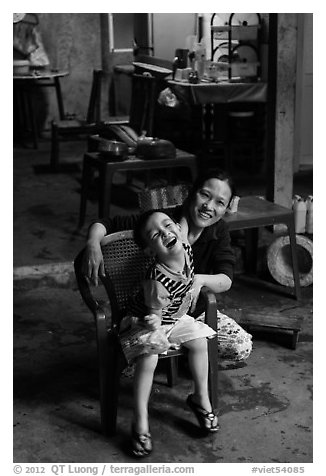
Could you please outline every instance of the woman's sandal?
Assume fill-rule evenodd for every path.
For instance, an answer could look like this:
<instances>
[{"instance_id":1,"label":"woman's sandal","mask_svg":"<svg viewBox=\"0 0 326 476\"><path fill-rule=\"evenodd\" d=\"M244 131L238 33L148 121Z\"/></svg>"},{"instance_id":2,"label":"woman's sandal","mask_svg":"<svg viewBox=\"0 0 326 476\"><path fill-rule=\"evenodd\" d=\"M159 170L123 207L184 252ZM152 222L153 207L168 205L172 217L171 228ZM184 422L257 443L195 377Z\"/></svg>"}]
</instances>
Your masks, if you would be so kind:
<instances>
[{"instance_id":1,"label":"woman's sandal","mask_svg":"<svg viewBox=\"0 0 326 476\"><path fill-rule=\"evenodd\" d=\"M202 429L208 432L215 432L219 430L218 416L214 414L214 411L209 412L197 404L193 400L193 396L192 394L188 396L186 402L187 404L193 412L197 419L199 424Z\"/></svg>"},{"instance_id":2,"label":"woman's sandal","mask_svg":"<svg viewBox=\"0 0 326 476\"><path fill-rule=\"evenodd\" d=\"M132 429L131 444L131 449L133 456L138 457L143 457L147 456L152 452L152 448L153 448L151 435L149 432L147 433L140 434L135 431L133 427Z\"/></svg>"}]
</instances>

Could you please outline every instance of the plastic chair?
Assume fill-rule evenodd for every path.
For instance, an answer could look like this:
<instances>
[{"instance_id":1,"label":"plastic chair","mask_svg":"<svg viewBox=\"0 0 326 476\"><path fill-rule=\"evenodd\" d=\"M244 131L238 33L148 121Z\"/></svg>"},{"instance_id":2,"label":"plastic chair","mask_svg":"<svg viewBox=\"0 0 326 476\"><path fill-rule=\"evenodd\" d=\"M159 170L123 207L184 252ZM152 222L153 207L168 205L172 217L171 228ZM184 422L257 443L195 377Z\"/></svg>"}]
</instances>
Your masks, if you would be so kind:
<instances>
[{"instance_id":1,"label":"plastic chair","mask_svg":"<svg viewBox=\"0 0 326 476\"><path fill-rule=\"evenodd\" d=\"M125 314L131 290L140 285L149 262L149 260L134 242L132 229L107 235L101 242L106 276L101 278L108 296L110 305L110 313L106 312L103 305L93 297L91 288L81 269L84 249L79 253L74 262L76 278L82 298L91 311L95 319L99 368L101 423L103 433L107 435L114 435L116 430L119 384L120 375L126 364L119 342L119 326L122 318ZM213 408L217 409L218 404L217 381L218 362L217 347L217 339L210 339L208 343L208 348L210 364L209 377L210 396ZM216 296L212 293L204 290L206 306L206 317L205 322L217 331L216 306ZM185 352L173 350L159 358L166 358L168 363L168 384L171 386L175 385L177 378L177 364L176 357Z\"/></svg>"},{"instance_id":2,"label":"plastic chair","mask_svg":"<svg viewBox=\"0 0 326 476\"><path fill-rule=\"evenodd\" d=\"M56 121L52 121L51 130L51 168L54 170L58 169L59 161L59 145L61 137L75 135L73 136L96 134L104 134L108 131L108 127L113 124L127 124L129 120L129 116L121 117L113 117L106 121L101 121L101 93L103 76L104 74L102 70L93 70L93 79L86 119L68 118L64 120Z\"/></svg>"}]
</instances>

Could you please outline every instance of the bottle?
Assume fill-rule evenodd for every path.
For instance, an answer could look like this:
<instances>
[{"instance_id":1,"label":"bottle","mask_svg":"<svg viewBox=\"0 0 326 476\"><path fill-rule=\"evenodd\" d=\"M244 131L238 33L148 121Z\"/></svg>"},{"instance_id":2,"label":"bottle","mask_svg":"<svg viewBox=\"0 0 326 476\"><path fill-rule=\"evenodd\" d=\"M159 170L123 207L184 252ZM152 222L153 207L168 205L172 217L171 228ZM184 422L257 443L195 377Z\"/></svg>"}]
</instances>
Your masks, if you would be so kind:
<instances>
[{"instance_id":1,"label":"bottle","mask_svg":"<svg viewBox=\"0 0 326 476\"><path fill-rule=\"evenodd\" d=\"M306 219L307 209L305 200L299 196L295 196L294 198L293 207L294 212L295 232L297 234L303 234L305 233L306 223Z\"/></svg>"},{"instance_id":2,"label":"bottle","mask_svg":"<svg viewBox=\"0 0 326 476\"><path fill-rule=\"evenodd\" d=\"M306 225L306 233L311 234L313 234L313 196L311 195L309 195L306 202L307 206Z\"/></svg>"},{"instance_id":3,"label":"bottle","mask_svg":"<svg viewBox=\"0 0 326 476\"><path fill-rule=\"evenodd\" d=\"M294 203L299 200L301 199L300 195L296 195L298 194L294 195L293 199L292 200L292 208L294 208Z\"/></svg>"},{"instance_id":4,"label":"bottle","mask_svg":"<svg viewBox=\"0 0 326 476\"><path fill-rule=\"evenodd\" d=\"M204 76L205 68L205 57L203 54L200 59L197 61L196 68L198 73L198 77L200 81Z\"/></svg>"},{"instance_id":5,"label":"bottle","mask_svg":"<svg viewBox=\"0 0 326 476\"><path fill-rule=\"evenodd\" d=\"M228 212L231 213L236 213L238 210L238 206L240 198L239 196L233 196L233 198L229 207Z\"/></svg>"}]
</instances>

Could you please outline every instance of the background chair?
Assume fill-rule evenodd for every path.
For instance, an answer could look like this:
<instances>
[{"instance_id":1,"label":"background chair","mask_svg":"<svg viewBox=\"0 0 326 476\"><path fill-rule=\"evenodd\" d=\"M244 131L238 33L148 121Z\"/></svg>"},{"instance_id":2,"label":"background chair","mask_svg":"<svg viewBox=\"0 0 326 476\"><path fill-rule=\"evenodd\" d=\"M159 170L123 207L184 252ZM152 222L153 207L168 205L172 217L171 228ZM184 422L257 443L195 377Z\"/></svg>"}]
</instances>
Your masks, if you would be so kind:
<instances>
[{"instance_id":1,"label":"background chair","mask_svg":"<svg viewBox=\"0 0 326 476\"><path fill-rule=\"evenodd\" d=\"M131 138L128 134L128 128L125 127L126 125L133 130L138 137L145 130L147 136L152 136L154 133L155 126L154 122L156 105L159 92L158 89L158 81L156 77L152 76L148 71L142 74L138 74L134 73L132 76L132 91L129 117L129 121L121 125L116 123L109 128L112 133L112 137L106 136L108 138L112 138L124 141L131 147L137 145L132 134Z\"/></svg>"},{"instance_id":2,"label":"background chair","mask_svg":"<svg viewBox=\"0 0 326 476\"><path fill-rule=\"evenodd\" d=\"M102 280L108 295L111 310L110 314L105 311L105 307L93 297L90 285L81 270L83 251L76 257L74 265L77 282L82 298L91 311L95 319L99 368L101 423L103 433L107 435L115 434L116 429L119 383L121 373L126 364L119 342L119 326L122 318L125 314L131 290L140 285L141 280L149 263L149 259L135 243L133 239L133 232L129 230L111 234L105 237L102 242L102 249L106 275ZM210 395L213 408L217 409L218 404L217 381L217 339L210 339L208 346L209 358L210 362L209 381ZM212 293L205 290L206 304L206 323L217 331L216 308L216 296ZM159 358L166 358L168 363L168 385L173 386L176 382L176 357L184 352L174 350Z\"/></svg>"},{"instance_id":3,"label":"background chair","mask_svg":"<svg viewBox=\"0 0 326 476\"><path fill-rule=\"evenodd\" d=\"M151 209L172 208L179 205L182 205L187 197L191 184L183 183L177 184L169 184L165 186L151 187L147 187L141 190L138 194L138 200L140 211L144 212Z\"/></svg>"},{"instance_id":4,"label":"background chair","mask_svg":"<svg viewBox=\"0 0 326 476\"><path fill-rule=\"evenodd\" d=\"M59 147L61 138L65 136L73 136L77 137L82 135L99 134L104 134L107 132L109 125L123 123L127 124L129 120L129 116L119 117L113 117L108 121L101 121L101 95L102 83L104 74L102 70L94 70L91 91L86 118L84 119L78 119L74 118L57 121L52 121L51 132L51 168L54 172L59 169Z\"/></svg>"}]
</instances>

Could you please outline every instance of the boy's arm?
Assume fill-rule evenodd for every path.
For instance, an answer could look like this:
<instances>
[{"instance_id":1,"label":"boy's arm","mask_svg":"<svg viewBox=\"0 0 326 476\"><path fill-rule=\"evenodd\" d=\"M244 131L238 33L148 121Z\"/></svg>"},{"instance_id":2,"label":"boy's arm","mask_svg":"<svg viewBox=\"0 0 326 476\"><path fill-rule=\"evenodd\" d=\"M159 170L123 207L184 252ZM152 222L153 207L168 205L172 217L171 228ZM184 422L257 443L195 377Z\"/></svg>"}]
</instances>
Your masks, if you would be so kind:
<instances>
[{"instance_id":1,"label":"boy's arm","mask_svg":"<svg viewBox=\"0 0 326 476\"><path fill-rule=\"evenodd\" d=\"M162 312L163 308L167 306L170 302L170 298L166 289L162 284L154 279L146 279L143 283L144 300L148 310L148 315L146 315L144 319L146 323L146 325L150 326L153 330L157 329L161 324L162 316Z\"/></svg>"},{"instance_id":2,"label":"boy's arm","mask_svg":"<svg viewBox=\"0 0 326 476\"><path fill-rule=\"evenodd\" d=\"M146 322L146 327L150 328L152 330L157 330L161 325L162 313L162 309L158 309L148 308L148 313L144 318L145 324Z\"/></svg>"}]
</instances>

